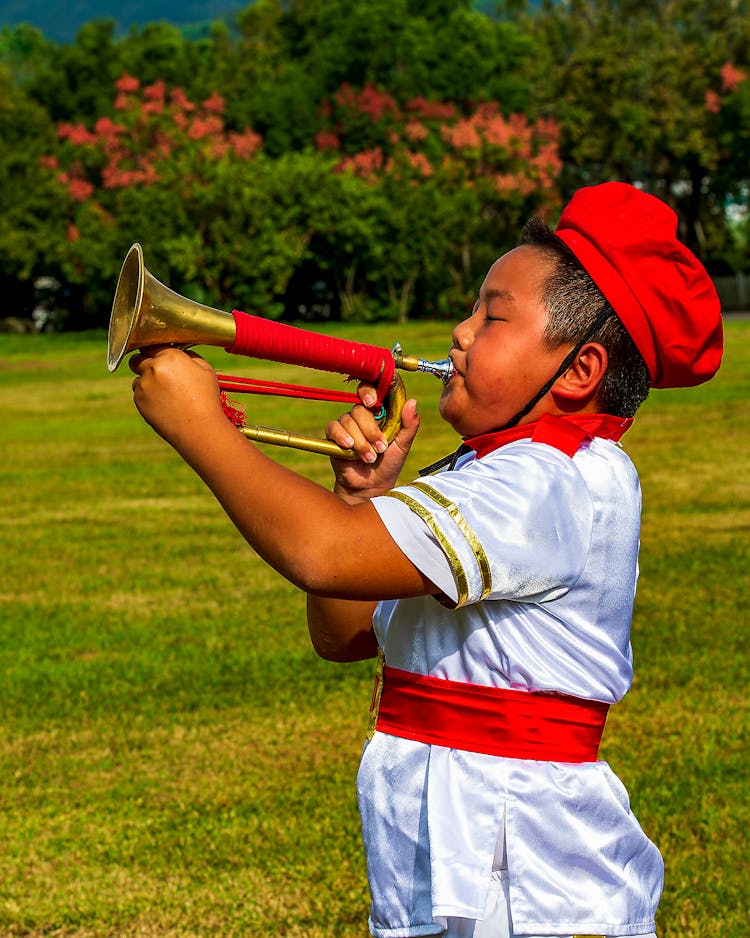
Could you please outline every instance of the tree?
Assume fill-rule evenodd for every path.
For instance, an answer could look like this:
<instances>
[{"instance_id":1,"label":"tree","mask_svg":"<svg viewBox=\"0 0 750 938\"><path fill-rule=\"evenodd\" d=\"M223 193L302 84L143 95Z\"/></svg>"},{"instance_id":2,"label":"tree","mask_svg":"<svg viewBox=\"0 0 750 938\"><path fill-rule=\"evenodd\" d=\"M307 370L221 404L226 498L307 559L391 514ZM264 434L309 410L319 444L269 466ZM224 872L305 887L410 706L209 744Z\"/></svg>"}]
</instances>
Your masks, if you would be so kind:
<instances>
[{"instance_id":1,"label":"tree","mask_svg":"<svg viewBox=\"0 0 750 938\"><path fill-rule=\"evenodd\" d=\"M531 125L522 114L503 115L496 104L480 104L464 117L453 103L414 98L401 109L390 95L369 85L359 89L344 85L324 109L328 123L316 138L319 148L339 155L338 171L360 178L380 194L373 209L379 234L368 252L372 260L371 286L382 298L381 305L392 317L404 322L418 301L430 315L443 315L456 305L465 306L482 273L502 249L516 243L520 225L530 213L541 211L556 200L557 180L561 167L556 144L557 128L553 122L541 120Z\"/></svg>"},{"instance_id":2,"label":"tree","mask_svg":"<svg viewBox=\"0 0 750 938\"><path fill-rule=\"evenodd\" d=\"M714 119L706 107L706 92L715 87L722 66L729 61L745 69L750 41L750 17L746 0L672 0L665 2L636 3L631 0L612 0L605 4L589 0L574 0L569 4L548 4L527 22L544 54L532 76L538 108L555 116L561 126L561 153L566 167L563 179L564 193L568 197L577 186L614 178L642 184L671 203L680 215L684 240L701 255L706 252L705 224L723 210L709 197L721 160ZM747 179L747 162L740 176Z\"/></svg>"},{"instance_id":3,"label":"tree","mask_svg":"<svg viewBox=\"0 0 750 938\"><path fill-rule=\"evenodd\" d=\"M216 305L232 300L237 276L249 275L259 302L264 302L270 315L279 312L277 294L283 290L287 259L298 254L295 235L273 215L273 200L279 183L269 164L255 160L263 141L250 127L241 132L226 130L222 117L225 102L216 92L197 104L181 90L159 82L143 87L135 77L123 74L117 81L113 117L101 116L92 124L62 122L58 127L59 145L44 163L66 193L70 212L68 236L61 251L61 263L68 281L85 286L86 315L95 323L105 307L119 263L130 241L142 241L156 269L167 271L177 291ZM251 249L252 275L241 262Z\"/></svg>"},{"instance_id":4,"label":"tree","mask_svg":"<svg viewBox=\"0 0 750 938\"><path fill-rule=\"evenodd\" d=\"M443 0L425 5L402 0L300 0L258 0L238 17L240 33L235 75L242 86L242 94L228 94L230 115L236 113L262 131L270 154L307 145L319 103L344 85L360 88L369 85L385 89L400 103L416 96L453 101L470 106L480 100L499 99L507 110L522 110L528 105L528 87L518 76L522 63L534 54L532 44L513 23L499 22L473 11L467 0Z\"/></svg>"},{"instance_id":5,"label":"tree","mask_svg":"<svg viewBox=\"0 0 750 938\"><path fill-rule=\"evenodd\" d=\"M114 36L114 20L99 20L83 25L72 45L50 45L45 61L26 86L27 93L45 109L53 121L91 119L103 112L108 105L112 83L121 71L118 44Z\"/></svg>"},{"instance_id":6,"label":"tree","mask_svg":"<svg viewBox=\"0 0 750 938\"><path fill-rule=\"evenodd\" d=\"M39 275L56 273L50 260L50 247L64 238L66 229L65 202L38 159L54 143L54 128L45 112L16 87L6 67L0 65L0 281L6 308L29 314L33 303L33 283Z\"/></svg>"},{"instance_id":7,"label":"tree","mask_svg":"<svg viewBox=\"0 0 750 938\"><path fill-rule=\"evenodd\" d=\"M712 268L719 274L735 271L747 272L750 268L750 179L750 69L740 69L730 60L722 66L715 86L706 90L706 109L712 121L718 150L718 162L711 178L711 189L706 195L706 201L711 200L713 213L704 212L703 219L707 249Z\"/></svg>"}]
</instances>

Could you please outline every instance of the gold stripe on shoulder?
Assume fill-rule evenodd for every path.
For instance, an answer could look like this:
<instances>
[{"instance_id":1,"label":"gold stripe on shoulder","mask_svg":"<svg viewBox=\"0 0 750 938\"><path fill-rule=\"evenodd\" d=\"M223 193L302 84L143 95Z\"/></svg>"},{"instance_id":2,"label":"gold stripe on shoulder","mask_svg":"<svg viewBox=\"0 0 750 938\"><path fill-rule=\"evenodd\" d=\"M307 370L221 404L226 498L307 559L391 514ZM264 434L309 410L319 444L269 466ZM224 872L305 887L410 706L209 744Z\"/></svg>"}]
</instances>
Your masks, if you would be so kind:
<instances>
[{"instance_id":1,"label":"gold stripe on shoulder","mask_svg":"<svg viewBox=\"0 0 750 938\"><path fill-rule=\"evenodd\" d=\"M419 490L442 508L446 510L468 543L470 548L476 559L481 574L482 586L481 598L485 599L491 592L492 583L491 568L486 554L481 543L475 533L461 513L457 505L432 486L425 482L418 480L409 485Z\"/></svg>"},{"instance_id":2,"label":"gold stripe on shoulder","mask_svg":"<svg viewBox=\"0 0 750 938\"><path fill-rule=\"evenodd\" d=\"M469 593L467 577L460 558L452 545L440 528L432 514L420 503L406 493L396 490L392 490L384 494L401 501L424 521L431 530L448 559L451 567L458 591L457 605L463 605L468 598Z\"/></svg>"}]
</instances>

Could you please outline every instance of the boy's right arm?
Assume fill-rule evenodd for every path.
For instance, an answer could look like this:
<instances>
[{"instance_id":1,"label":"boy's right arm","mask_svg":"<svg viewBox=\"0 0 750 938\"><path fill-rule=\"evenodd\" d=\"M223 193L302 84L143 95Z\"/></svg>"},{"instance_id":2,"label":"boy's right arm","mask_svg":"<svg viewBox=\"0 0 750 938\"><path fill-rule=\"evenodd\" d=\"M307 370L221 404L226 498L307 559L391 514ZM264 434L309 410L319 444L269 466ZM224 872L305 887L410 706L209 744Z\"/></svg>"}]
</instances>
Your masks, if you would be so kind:
<instances>
[{"instance_id":1,"label":"boy's right arm","mask_svg":"<svg viewBox=\"0 0 750 938\"><path fill-rule=\"evenodd\" d=\"M141 351L129 361L136 378L133 383L134 401L145 420L170 444L206 483L246 541L272 567L308 594L353 602L337 621L355 632L342 641L336 627L320 642L330 653L341 640L340 654L352 655L352 647L362 649L360 633L367 633L374 599L426 595L435 591L434 585L409 560L394 541L369 499L367 492L379 494L389 486L385 480L393 465L403 463L402 449L406 450L416 431L417 415L407 409L399 439L377 463L361 463L366 473L350 480L346 469L334 493L279 464L236 431L224 414L214 368L197 354L166 346ZM357 607L360 611L353 620L351 613Z\"/></svg>"}]
</instances>

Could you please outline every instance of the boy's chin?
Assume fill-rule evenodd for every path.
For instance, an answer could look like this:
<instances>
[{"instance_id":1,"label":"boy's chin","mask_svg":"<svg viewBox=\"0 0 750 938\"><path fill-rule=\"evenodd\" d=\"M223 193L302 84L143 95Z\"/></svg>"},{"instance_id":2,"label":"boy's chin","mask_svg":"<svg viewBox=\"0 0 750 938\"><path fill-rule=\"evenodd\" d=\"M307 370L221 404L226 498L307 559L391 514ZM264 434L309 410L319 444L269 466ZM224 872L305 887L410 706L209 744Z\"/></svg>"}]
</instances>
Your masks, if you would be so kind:
<instances>
[{"instance_id":1,"label":"boy's chin","mask_svg":"<svg viewBox=\"0 0 750 938\"><path fill-rule=\"evenodd\" d=\"M442 419L456 430L455 420L459 419L460 415L455 413L455 408L451 406L451 401L449 391L447 394L447 389L444 389L439 400L438 407L438 411Z\"/></svg>"},{"instance_id":2,"label":"boy's chin","mask_svg":"<svg viewBox=\"0 0 750 938\"><path fill-rule=\"evenodd\" d=\"M439 412L442 419L451 426L454 431L462 437L466 437L474 435L467 429L460 413L456 414L450 407L443 408L441 405Z\"/></svg>"},{"instance_id":3,"label":"boy's chin","mask_svg":"<svg viewBox=\"0 0 750 938\"><path fill-rule=\"evenodd\" d=\"M467 420L462 412L457 413L448 406L444 407L440 405L439 412L443 420L451 426L456 433L464 439L470 439L499 431L505 428L503 421L509 420L509 416L503 415L496 422L492 421L480 422Z\"/></svg>"}]
</instances>

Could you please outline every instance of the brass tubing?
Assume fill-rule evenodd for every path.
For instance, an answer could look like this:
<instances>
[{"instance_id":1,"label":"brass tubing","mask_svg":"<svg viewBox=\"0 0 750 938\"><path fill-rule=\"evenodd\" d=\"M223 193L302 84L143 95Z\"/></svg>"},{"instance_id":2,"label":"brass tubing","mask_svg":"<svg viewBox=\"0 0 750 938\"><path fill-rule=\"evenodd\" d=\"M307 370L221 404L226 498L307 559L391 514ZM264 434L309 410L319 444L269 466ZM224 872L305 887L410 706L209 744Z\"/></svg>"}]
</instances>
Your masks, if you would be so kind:
<instances>
[{"instance_id":1,"label":"brass tubing","mask_svg":"<svg viewBox=\"0 0 750 938\"><path fill-rule=\"evenodd\" d=\"M238 429L246 438L255 442L285 447L290 447L327 456L352 460L360 458L353 449L342 448L330 440L292 433L285 430L252 425L243 425ZM401 414L406 398L405 388L400 376L396 375L384 402L385 415L381 423L381 429L389 444L401 428Z\"/></svg>"}]
</instances>

